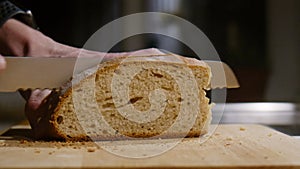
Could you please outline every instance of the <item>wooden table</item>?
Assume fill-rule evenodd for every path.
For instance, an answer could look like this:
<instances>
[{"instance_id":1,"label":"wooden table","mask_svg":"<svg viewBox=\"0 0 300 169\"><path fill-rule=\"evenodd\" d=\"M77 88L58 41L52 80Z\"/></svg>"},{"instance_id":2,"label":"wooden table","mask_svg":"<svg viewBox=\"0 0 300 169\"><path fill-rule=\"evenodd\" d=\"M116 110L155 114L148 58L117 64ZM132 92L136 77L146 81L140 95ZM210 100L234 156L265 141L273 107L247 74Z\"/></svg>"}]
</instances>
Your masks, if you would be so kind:
<instances>
[{"instance_id":1,"label":"wooden table","mask_svg":"<svg viewBox=\"0 0 300 169\"><path fill-rule=\"evenodd\" d=\"M109 142L105 142L104 148L93 142L85 143L75 142L71 143L55 142L42 142L26 141L22 137L30 133L27 125L22 125L14 127L0 138L0 168L103 168L276 168L280 169L289 168L300 168L300 141L289 136L264 126L258 125L219 125L211 136L205 136L200 138L187 138L183 140L172 149L156 156L144 158L131 158L119 156L107 151L107 146L116 152L127 151L128 156L133 155L135 149L139 149L144 152L159 151L173 139L152 140L144 141L119 141L115 143Z\"/></svg>"}]
</instances>

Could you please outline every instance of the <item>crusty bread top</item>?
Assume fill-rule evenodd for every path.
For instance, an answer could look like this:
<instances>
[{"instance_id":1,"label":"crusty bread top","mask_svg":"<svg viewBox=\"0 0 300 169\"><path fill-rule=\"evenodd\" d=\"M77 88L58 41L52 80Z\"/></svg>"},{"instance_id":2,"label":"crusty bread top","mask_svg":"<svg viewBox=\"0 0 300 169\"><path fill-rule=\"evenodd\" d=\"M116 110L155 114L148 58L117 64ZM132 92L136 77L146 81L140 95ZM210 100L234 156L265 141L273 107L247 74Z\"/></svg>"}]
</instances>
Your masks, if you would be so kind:
<instances>
[{"instance_id":1,"label":"crusty bread top","mask_svg":"<svg viewBox=\"0 0 300 169\"><path fill-rule=\"evenodd\" d=\"M111 60L107 60L103 62L92 68L86 70L78 74L75 74L72 79L63 85L60 90L61 94L65 93L65 92L73 86L76 85L82 80L94 74L100 67L108 65L119 65L123 63L134 62L161 62L179 64L183 64L190 67L194 67L194 66L198 67L202 67L208 70L208 72L209 78L208 76L209 81L207 85L207 90L209 87L209 85L211 77L211 72L210 68L208 64L202 61L192 58L185 57L173 54L168 54L164 55L157 55L137 56L129 56L119 57Z\"/></svg>"},{"instance_id":2,"label":"crusty bread top","mask_svg":"<svg viewBox=\"0 0 300 169\"><path fill-rule=\"evenodd\" d=\"M54 122L59 119L57 113L60 109L61 105L63 105L65 100L75 91L83 91L81 90L76 90L81 88L86 81L90 82L96 79L98 73L105 73L107 70L114 70L109 73L114 73L113 71L118 72L116 68L124 66L133 65L140 65L139 63L152 65L154 69L168 65L170 62L169 66L174 68L173 72L177 73L177 68L180 75L180 70L187 70L193 72L192 77L199 80L198 86L205 89L209 86L210 80L211 75L210 68L205 62L194 59L184 57L176 55L153 55L149 56L136 56L122 57L107 61L103 62L92 68L75 75L72 79L62 86L60 90L51 94L45 101L48 99L50 103L45 102L45 106L46 108L50 107L54 109L50 111L47 109L45 113L41 113L46 117L41 119L45 121L39 122L37 118L37 126L32 128L36 130L36 137L38 138L47 136L47 133L52 133L51 135L56 138L66 138L57 130L53 130L59 128L53 125L59 125ZM209 107L207 102L204 107L206 111L202 112L208 112ZM186 76L183 72L183 77L189 77L191 76ZM202 97L206 93L203 91ZM191 90L196 94L195 90ZM205 103L206 99L202 102ZM93 91L92 89L87 91ZM182 99L186 101L188 99ZM98 87L102 85L97 85Z\"/></svg>"},{"instance_id":3,"label":"crusty bread top","mask_svg":"<svg viewBox=\"0 0 300 169\"><path fill-rule=\"evenodd\" d=\"M141 61L139 62L148 61L165 62L170 63L187 64L185 65L192 66L192 65L197 66L208 67L208 66L205 62L192 58L185 57L173 54L170 54L166 55L157 55L139 56L133 56L121 57L120 59L126 62L132 62ZM115 60L111 60L109 61L113 61Z\"/></svg>"}]
</instances>

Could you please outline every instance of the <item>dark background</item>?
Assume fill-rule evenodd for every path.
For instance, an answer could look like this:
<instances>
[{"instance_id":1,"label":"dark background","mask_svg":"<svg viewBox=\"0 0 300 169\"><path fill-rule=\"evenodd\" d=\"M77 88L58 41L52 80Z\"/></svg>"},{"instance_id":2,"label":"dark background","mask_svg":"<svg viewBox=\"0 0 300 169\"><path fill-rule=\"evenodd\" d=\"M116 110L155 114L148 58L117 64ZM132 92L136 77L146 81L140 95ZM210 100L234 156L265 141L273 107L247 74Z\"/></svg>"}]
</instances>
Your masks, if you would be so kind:
<instances>
[{"instance_id":1,"label":"dark background","mask_svg":"<svg viewBox=\"0 0 300 169\"><path fill-rule=\"evenodd\" d=\"M189 21L194 24L206 34L213 44L218 52L221 59L232 67L238 78L241 86L239 89L234 89L228 90L228 102L246 102L269 101L290 101L295 102L299 101L299 87L288 87L290 84L299 83L298 80L290 81L298 78L299 69L293 70L287 74L278 70L277 62L280 62L278 58L293 58L283 64L282 69L289 67L289 63L299 63L299 59L295 59L299 54L299 50L289 47L295 45L299 45L299 38L293 40L293 36L300 36L299 30L289 34L290 37L281 40L277 38L277 34L285 34L294 30L293 26L297 26L299 19L299 12L292 11L299 11L299 1L295 0L279 1L281 0L129 0L59 0L46 1L30 0L14 0L15 3L31 10L34 15L41 32L59 42L73 46L82 47L87 39L96 31L104 25L122 16L138 12L155 11L165 12L179 16ZM116 45L111 51L126 51L152 47L161 48L159 41L176 41L170 38L157 35L146 34L129 38ZM180 50L167 45L166 49L187 56L194 57L195 54L187 47L179 42L175 42L180 45ZM272 87L276 82L273 77L274 75L280 80L288 82ZM144 43L139 43L135 45L128 46L130 41L134 42L138 39ZM281 28L276 25L286 20L290 20ZM296 50L290 55L280 55L286 53L288 49ZM284 76L294 76L285 81ZM279 44L271 45L276 39ZM171 8L175 4L180 6L177 8ZM283 47L280 52L276 52L282 45ZM291 39L291 42L284 41Z\"/></svg>"}]
</instances>

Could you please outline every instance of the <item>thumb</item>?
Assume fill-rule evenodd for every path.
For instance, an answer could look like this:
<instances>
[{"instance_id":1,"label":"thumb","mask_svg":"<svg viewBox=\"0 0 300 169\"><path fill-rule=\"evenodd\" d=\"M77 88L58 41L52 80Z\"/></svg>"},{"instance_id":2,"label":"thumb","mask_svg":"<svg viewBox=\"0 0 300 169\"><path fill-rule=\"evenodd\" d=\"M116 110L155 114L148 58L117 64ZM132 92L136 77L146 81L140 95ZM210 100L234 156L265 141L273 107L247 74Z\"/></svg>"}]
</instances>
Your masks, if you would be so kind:
<instances>
[{"instance_id":1,"label":"thumb","mask_svg":"<svg viewBox=\"0 0 300 169\"><path fill-rule=\"evenodd\" d=\"M6 67L6 63L5 59L1 54L0 57L0 72L4 70Z\"/></svg>"}]
</instances>

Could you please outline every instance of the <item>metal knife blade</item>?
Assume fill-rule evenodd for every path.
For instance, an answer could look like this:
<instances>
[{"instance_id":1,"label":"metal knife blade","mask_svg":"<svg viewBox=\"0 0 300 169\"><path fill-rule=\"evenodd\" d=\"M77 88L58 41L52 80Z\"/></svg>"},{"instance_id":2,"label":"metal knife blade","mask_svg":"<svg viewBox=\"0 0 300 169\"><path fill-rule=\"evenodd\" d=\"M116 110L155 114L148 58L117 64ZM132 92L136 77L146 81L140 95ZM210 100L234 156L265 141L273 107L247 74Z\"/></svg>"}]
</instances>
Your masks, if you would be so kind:
<instances>
[{"instance_id":1,"label":"metal knife blade","mask_svg":"<svg viewBox=\"0 0 300 169\"><path fill-rule=\"evenodd\" d=\"M3 72L0 72L0 92L13 92L19 89L34 89L38 88L42 89L47 88L52 89L60 87L74 75L72 74L77 74L84 70L95 66L101 62L101 58L64 58L26 57L6 57L7 67ZM221 88L225 87L230 88L234 88L239 87L238 82L233 72L230 67L226 64L222 62L204 60L211 68L212 73L212 77L210 87L214 89L215 88Z\"/></svg>"},{"instance_id":2,"label":"metal knife blade","mask_svg":"<svg viewBox=\"0 0 300 169\"><path fill-rule=\"evenodd\" d=\"M210 86L212 89L221 88L236 88L240 87L239 83L233 71L226 63L220 61L202 60L210 66L212 74L211 83L210 81Z\"/></svg>"},{"instance_id":3,"label":"metal knife blade","mask_svg":"<svg viewBox=\"0 0 300 169\"><path fill-rule=\"evenodd\" d=\"M60 58L48 57L50 58L42 57L6 57L7 67L4 71L0 72L0 92L13 92L19 89L25 89L32 88L30 89L41 88L39 89L47 88L51 89L58 88L64 84L68 80L72 77L73 73L78 73L84 70L96 66L100 62L101 58Z\"/></svg>"}]
</instances>

